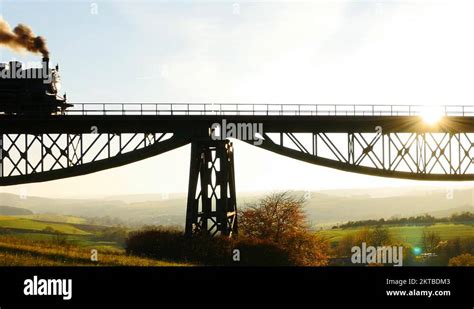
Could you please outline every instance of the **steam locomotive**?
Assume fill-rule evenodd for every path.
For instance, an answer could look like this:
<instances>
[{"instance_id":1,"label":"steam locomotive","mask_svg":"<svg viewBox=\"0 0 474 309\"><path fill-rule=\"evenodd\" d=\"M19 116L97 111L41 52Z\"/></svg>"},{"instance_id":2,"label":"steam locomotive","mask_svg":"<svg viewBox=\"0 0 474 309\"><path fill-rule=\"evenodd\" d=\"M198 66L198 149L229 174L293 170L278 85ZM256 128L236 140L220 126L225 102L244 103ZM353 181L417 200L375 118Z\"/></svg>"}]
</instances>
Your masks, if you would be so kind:
<instances>
[{"instance_id":1,"label":"steam locomotive","mask_svg":"<svg viewBox=\"0 0 474 309\"><path fill-rule=\"evenodd\" d=\"M0 113L11 115L60 115L65 113L66 109L74 105L66 103L66 95L61 96L57 95L60 90L60 79L58 66L53 69L49 69L49 59L43 57L43 63L41 68L33 68L23 69L21 62L16 61L12 61L7 64L0 62Z\"/></svg>"}]
</instances>

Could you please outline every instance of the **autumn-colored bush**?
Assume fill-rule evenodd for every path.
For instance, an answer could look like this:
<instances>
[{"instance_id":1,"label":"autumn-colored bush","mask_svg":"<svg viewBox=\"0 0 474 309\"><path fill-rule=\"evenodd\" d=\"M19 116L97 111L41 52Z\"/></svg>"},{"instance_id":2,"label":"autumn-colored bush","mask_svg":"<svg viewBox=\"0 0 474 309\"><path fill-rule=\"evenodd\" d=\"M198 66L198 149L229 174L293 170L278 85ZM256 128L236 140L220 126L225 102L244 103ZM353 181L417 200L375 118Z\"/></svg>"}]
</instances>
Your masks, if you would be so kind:
<instances>
[{"instance_id":1,"label":"autumn-colored bush","mask_svg":"<svg viewBox=\"0 0 474 309\"><path fill-rule=\"evenodd\" d=\"M170 231L154 229L149 229L131 233L126 241L126 252L130 254L165 260L190 262L203 265L244 266L284 266L292 264L288 253L282 248L271 242L252 238L248 238L242 237L238 239L232 239L225 237L213 237L202 235L196 235L189 237L178 231Z\"/></svg>"},{"instance_id":2,"label":"autumn-colored bush","mask_svg":"<svg viewBox=\"0 0 474 309\"><path fill-rule=\"evenodd\" d=\"M470 254L464 254L457 256L450 259L448 265L451 266L474 266L474 256Z\"/></svg>"},{"instance_id":3,"label":"autumn-colored bush","mask_svg":"<svg viewBox=\"0 0 474 309\"><path fill-rule=\"evenodd\" d=\"M280 192L271 194L252 204L248 205L240 212L239 223L239 229L242 235L247 237L254 238L273 243L276 246L286 251L289 257L289 263L293 265L304 266L323 266L328 264L328 245L327 241L311 230L307 220L307 216L304 210L304 199L297 196L289 192Z\"/></svg>"},{"instance_id":4,"label":"autumn-colored bush","mask_svg":"<svg viewBox=\"0 0 474 309\"><path fill-rule=\"evenodd\" d=\"M328 242L310 229L303 205L305 201L287 192L270 194L252 205L248 205L239 213L239 234L237 238L219 237L211 237L207 235L199 235L187 236L179 231L170 231L151 228L131 233L126 241L126 251L130 254L145 256L159 259L190 262L204 265L261 266L322 266L328 264Z\"/></svg>"}]
</instances>

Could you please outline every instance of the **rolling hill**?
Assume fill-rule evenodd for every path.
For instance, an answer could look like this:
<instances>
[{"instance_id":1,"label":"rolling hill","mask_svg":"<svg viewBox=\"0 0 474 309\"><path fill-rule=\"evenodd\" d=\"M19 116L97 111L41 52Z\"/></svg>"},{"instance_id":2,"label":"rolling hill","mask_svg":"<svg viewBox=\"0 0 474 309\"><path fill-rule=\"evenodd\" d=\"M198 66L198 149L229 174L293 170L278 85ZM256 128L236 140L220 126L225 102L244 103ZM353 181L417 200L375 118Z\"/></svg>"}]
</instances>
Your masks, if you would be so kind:
<instances>
[{"instance_id":1,"label":"rolling hill","mask_svg":"<svg viewBox=\"0 0 474 309\"><path fill-rule=\"evenodd\" d=\"M6 206L0 206L0 216L4 215L8 216L17 215L30 215L34 213L30 210L22 208Z\"/></svg>"},{"instance_id":2,"label":"rolling hill","mask_svg":"<svg viewBox=\"0 0 474 309\"><path fill-rule=\"evenodd\" d=\"M307 197L305 204L306 211L312 224L321 226L357 220L413 216L427 213L442 216L448 216L455 212L474 210L474 192L473 188L456 189L447 194L447 189L426 187L413 189L407 188L364 189L342 190L330 190L314 192L295 191L295 193ZM12 194L0 193L0 204L29 210L37 216L51 214L86 218L101 217L115 218L121 223L136 227L144 225L184 225L186 208L186 194L173 194L166 196L159 194L149 194L126 196L114 196L101 199L56 199L36 197L30 197L24 199ZM238 198L238 204L241 209L246 205L265 195L265 193L239 193Z\"/></svg>"}]
</instances>

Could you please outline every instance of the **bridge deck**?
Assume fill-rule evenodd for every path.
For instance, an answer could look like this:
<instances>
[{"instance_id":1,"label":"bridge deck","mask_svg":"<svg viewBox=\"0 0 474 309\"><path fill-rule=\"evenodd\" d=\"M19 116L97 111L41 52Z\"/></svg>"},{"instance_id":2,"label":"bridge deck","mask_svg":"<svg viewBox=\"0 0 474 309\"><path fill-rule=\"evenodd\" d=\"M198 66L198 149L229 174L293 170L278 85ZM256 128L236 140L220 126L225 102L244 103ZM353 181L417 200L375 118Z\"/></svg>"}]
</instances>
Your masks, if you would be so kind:
<instances>
[{"instance_id":1,"label":"bridge deck","mask_svg":"<svg viewBox=\"0 0 474 309\"><path fill-rule=\"evenodd\" d=\"M0 186L57 179L82 175L148 158L193 142L200 142L209 138L209 130L215 123L258 124L261 131L248 133L243 140L256 146L288 157L315 164L351 172L388 177L424 180L474 180L474 106L450 106L439 108L433 107L443 118L431 125L425 122L422 115L433 110L424 110L424 106L411 106L287 105L183 104L77 104L65 115L46 116L30 115L0 115L0 154ZM265 137L256 142L256 132Z\"/></svg>"},{"instance_id":2,"label":"bridge deck","mask_svg":"<svg viewBox=\"0 0 474 309\"><path fill-rule=\"evenodd\" d=\"M0 115L0 132L14 134L71 133L69 134L90 133L92 128L96 128L100 133L127 133L166 132L191 136L206 134L213 123L221 123L224 119L228 123L262 123L265 132L297 132L331 133L374 132L379 125L385 133L416 133L431 132L454 133L474 133L474 117L459 117L449 116L444 118L438 123L434 125L428 125L418 116L268 116L246 115L152 115L96 115L80 116L76 115L62 116L37 117Z\"/></svg>"}]
</instances>

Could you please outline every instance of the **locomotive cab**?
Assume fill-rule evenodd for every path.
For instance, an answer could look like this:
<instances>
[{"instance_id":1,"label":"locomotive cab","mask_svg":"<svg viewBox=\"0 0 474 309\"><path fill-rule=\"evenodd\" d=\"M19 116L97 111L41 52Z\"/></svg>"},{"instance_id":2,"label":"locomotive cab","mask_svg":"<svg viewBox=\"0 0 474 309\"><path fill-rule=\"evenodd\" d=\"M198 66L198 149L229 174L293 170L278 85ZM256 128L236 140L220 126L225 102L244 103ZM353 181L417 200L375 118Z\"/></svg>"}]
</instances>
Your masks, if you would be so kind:
<instances>
[{"instance_id":1,"label":"locomotive cab","mask_svg":"<svg viewBox=\"0 0 474 309\"><path fill-rule=\"evenodd\" d=\"M0 113L20 115L60 115L64 114L67 108L72 107L71 104L66 103L66 96L57 95L60 90L60 83L59 68L49 69L49 59L44 58L42 68L33 68L23 69L21 62L12 61L8 64L0 64Z\"/></svg>"}]
</instances>

